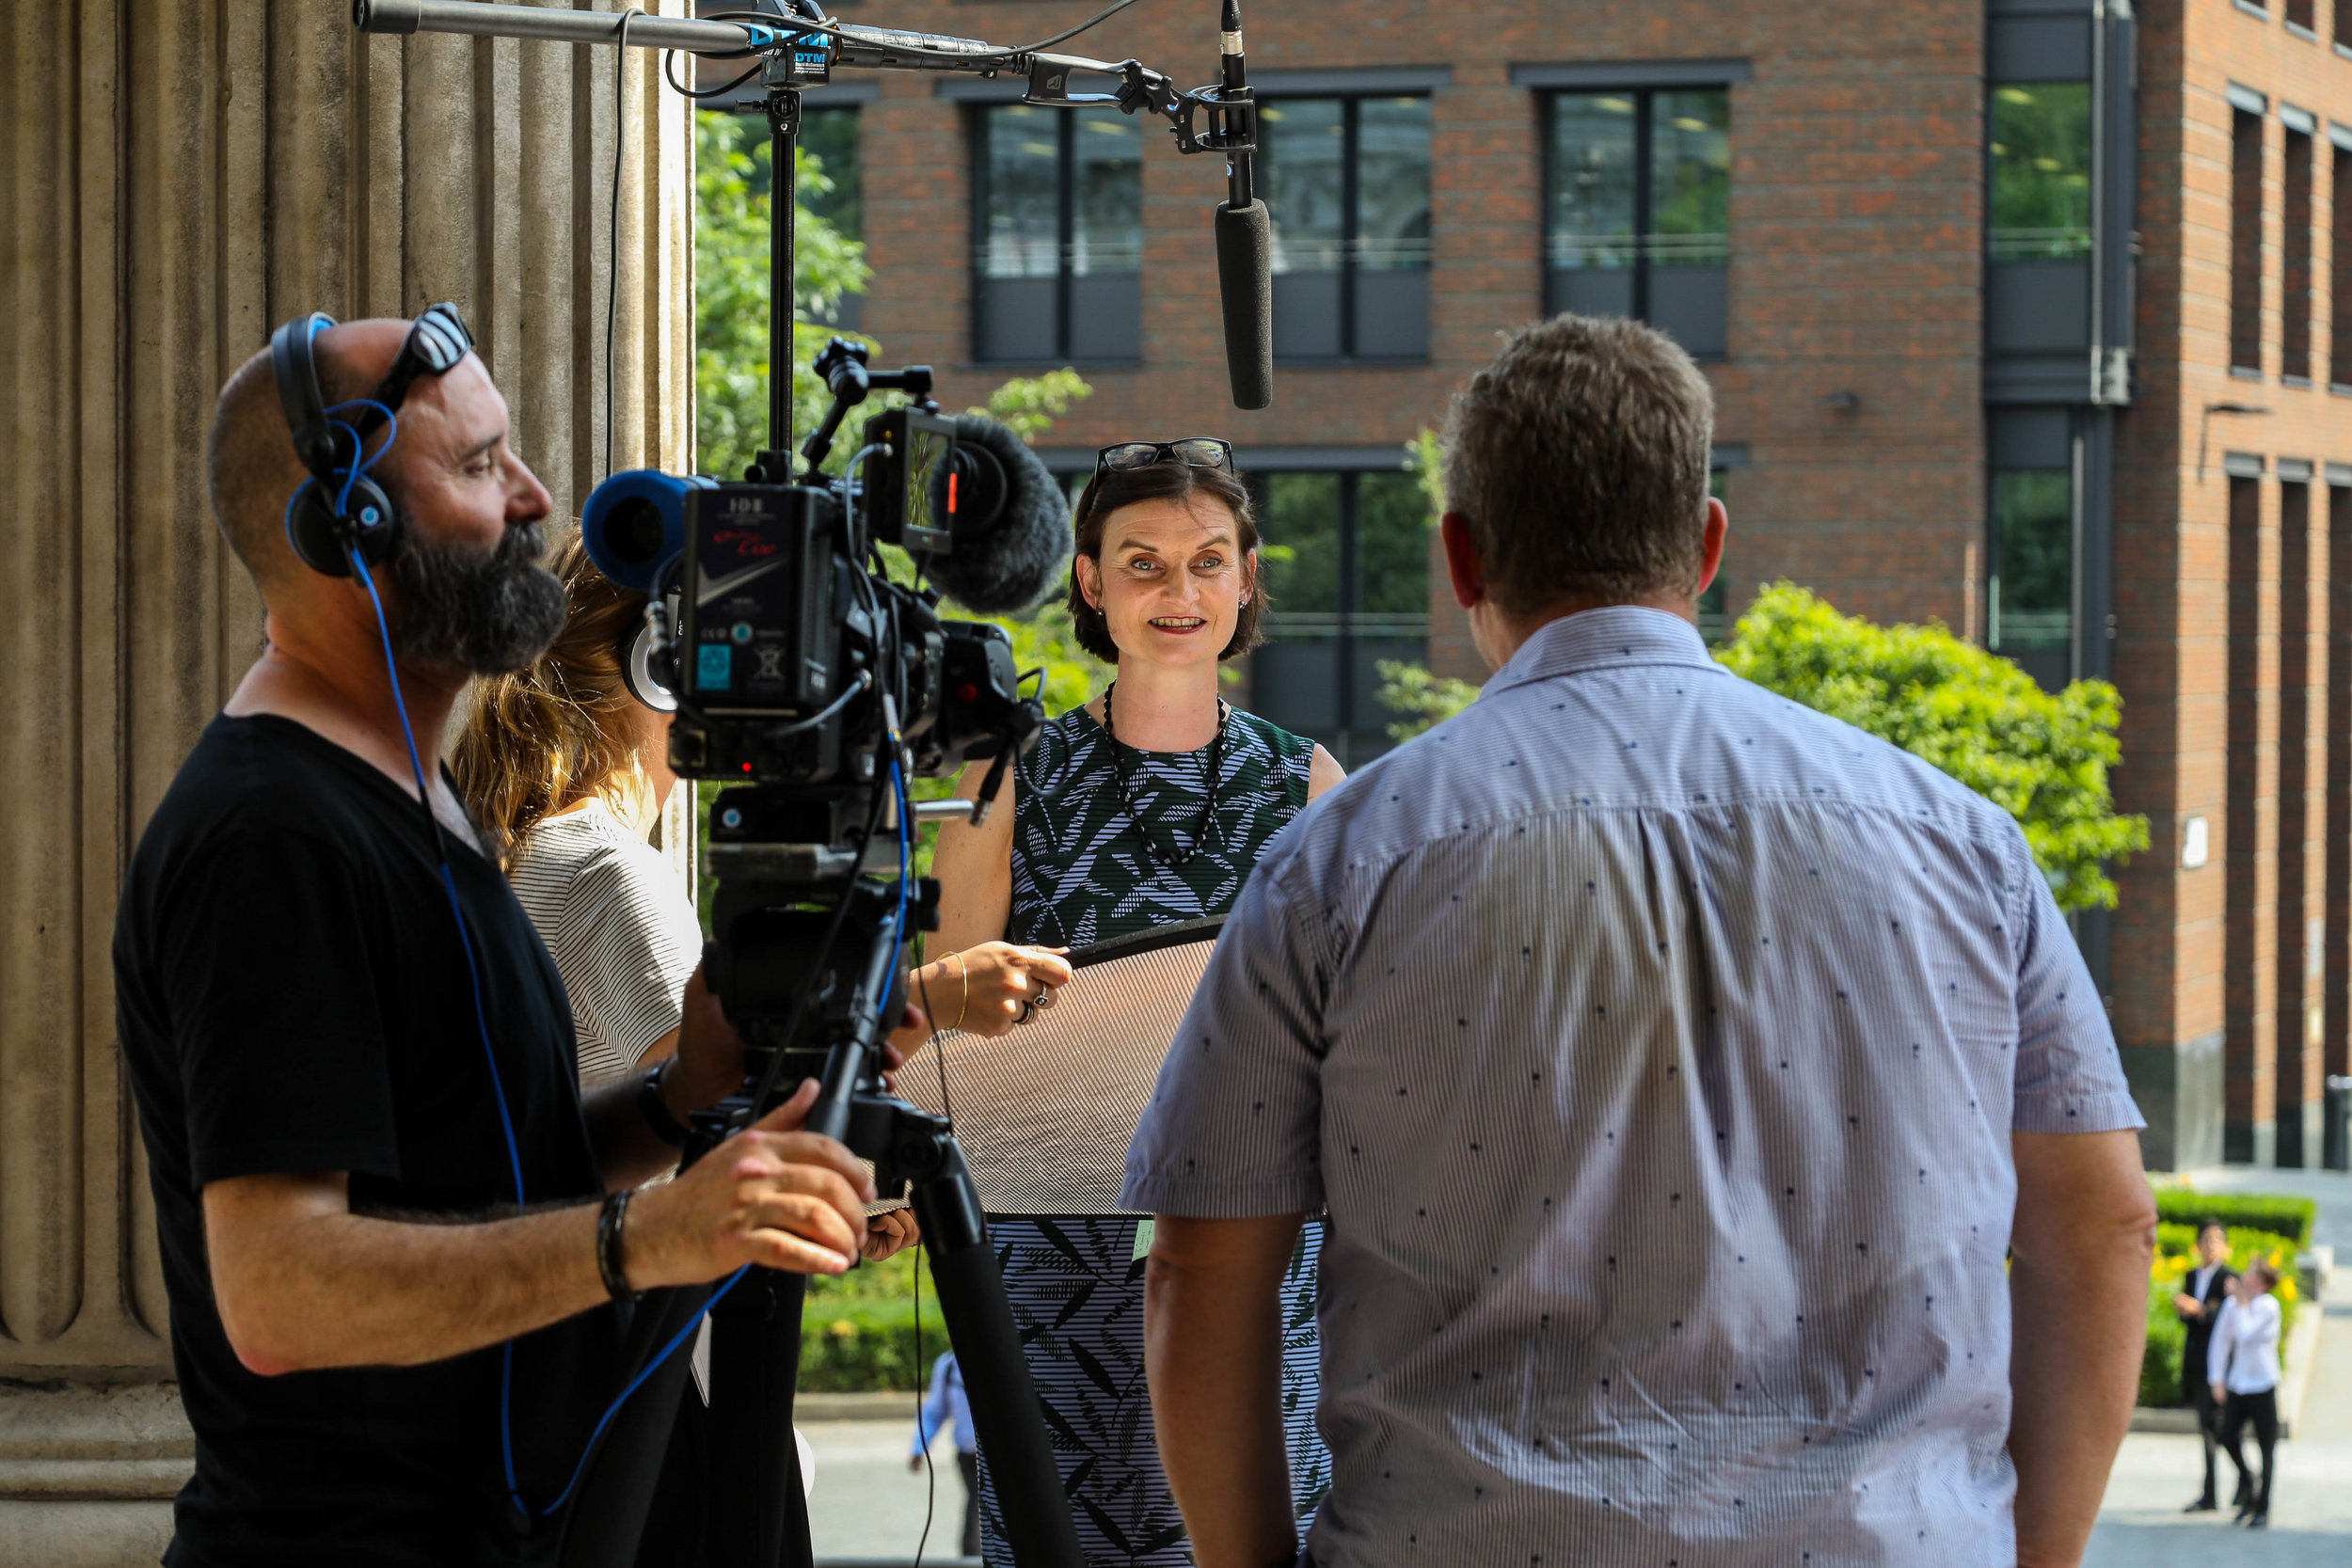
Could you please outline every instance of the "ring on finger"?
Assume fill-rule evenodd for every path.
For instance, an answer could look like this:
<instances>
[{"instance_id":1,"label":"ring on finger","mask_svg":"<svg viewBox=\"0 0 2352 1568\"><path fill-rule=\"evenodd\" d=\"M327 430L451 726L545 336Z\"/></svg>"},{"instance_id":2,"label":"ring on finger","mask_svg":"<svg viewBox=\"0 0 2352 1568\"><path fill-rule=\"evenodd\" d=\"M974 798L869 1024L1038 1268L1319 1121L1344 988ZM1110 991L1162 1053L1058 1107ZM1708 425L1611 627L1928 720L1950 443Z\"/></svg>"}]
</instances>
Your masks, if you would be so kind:
<instances>
[{"instance_id":1,"label":"ring on finger","mask_svg":"<svg viewBox=\"0 0 2352 1568\"><path fill-rule=\"evenodd\" d=\"M1024 999L1020 1012L1013 1021L1017 1024L1026 1024L1033 1022L1040 1008L1040 1003L1032 999Z\"/></svg>"},{"instance_id":2,"label":"ring on finger","mask_svg":"<svg viewBox=\"0 0 2352 1568\"><path fill-rule=\"evenodd\" d=\"M1055 988L1050 985L1041 983L1040 993L1036 999L1035 1006L1040 1008L1049 1008L1056 1005L1057 995Z\"/></svg>"}]
</instances>

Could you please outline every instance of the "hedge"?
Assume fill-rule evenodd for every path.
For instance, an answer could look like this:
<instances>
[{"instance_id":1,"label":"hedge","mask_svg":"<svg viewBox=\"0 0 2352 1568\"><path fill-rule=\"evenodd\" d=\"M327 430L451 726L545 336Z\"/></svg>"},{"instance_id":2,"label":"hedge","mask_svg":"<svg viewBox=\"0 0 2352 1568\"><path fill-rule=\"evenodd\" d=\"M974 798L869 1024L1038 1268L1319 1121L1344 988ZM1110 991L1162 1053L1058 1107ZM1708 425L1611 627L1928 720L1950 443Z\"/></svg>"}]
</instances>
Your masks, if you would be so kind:
<instances>
[{"instance_id":1,"label":"hedge","mask_svg":"<svg viewBox=\"0 0 2352 1568\"><path fill-rule=\"evenodd\" d=\"M803 1391L834 1392L919 1389L927 1385L930 1362L949 1346L936 1303L926 1291L918 1351L914 1301L903 1297L894 1301L810 1299L803 1315L802 1358L797 1386Z\"/></svg>"},{"instance_id":2,"label":"hedge","mask_svg":"<svg viewBox=\"0 0 2352 1568\"><path fill-rule=\"evenodd\" d=\"M2278 1195L2216 1195L2177 1187L2158 1187L2155 1192L2160 1223L2194 1227L2206 1218L2218 1219L2234 1235L2240 1229L2254 1229L2285 1238L2297 1253L2309 1249L2317 1208L2312 1199ZM2289 1256L2284 1266L2293 1265Z\"/></svg>"}]
</instances>

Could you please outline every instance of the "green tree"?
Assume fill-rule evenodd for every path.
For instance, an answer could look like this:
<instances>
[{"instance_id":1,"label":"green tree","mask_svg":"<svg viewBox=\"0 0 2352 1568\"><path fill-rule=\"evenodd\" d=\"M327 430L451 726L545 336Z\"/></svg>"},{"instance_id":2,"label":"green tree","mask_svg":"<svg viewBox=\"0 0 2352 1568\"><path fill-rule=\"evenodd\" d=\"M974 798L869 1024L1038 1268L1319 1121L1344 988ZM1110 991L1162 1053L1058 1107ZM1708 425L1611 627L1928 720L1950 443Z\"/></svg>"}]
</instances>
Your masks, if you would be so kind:
<instances>
[{"instance_id":1,"label":"green tree","mask_svg":"<svg viewBox=\"0 0 2352 1568\"><path fill-rule=\"evenodd\" d=\"M1761 593L1717 656L1728 670L1910 751L2010 812L2018 821L2062 909L2114 907L2118 892L2103 863L2149 847L2148 819L2114 813L2107 774L2119 760L2120 695L2106 681L2077 681L2058 693L2045 692L2015 664L1955 637L1941 626L1883 627L1839 612L1809 592L1784 581Z\"/></svg>"}]
</instances>

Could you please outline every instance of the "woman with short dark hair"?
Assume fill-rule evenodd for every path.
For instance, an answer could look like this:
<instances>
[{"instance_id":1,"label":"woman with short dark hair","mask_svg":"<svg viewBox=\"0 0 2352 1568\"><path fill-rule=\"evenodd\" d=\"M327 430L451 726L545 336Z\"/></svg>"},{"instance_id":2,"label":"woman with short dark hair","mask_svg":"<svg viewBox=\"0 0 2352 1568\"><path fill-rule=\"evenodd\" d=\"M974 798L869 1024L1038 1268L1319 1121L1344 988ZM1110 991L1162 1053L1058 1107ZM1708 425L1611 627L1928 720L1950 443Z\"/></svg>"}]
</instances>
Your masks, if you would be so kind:
<instances>
[{"instance_id":1,"label":"woman with short dark hair","mask_svg":"<svg viewBox=\"0 0 2352 1568\"><path fill-rule=\"evenodd\" d=\"M1117 668L1117 678L1094 700L1054 720L1004 783L1012 800L981 826L943 826L933 865L943 888L940 941L946 950L994 940L1075 948L1228 911L1267 840L1343 773L1323 747L1228 705L1218 694L1221 662L1259 645L1264 608L1254 512L1224 440L1199 437L1106 447L1078 503L1069 603L1082 646ZM1191 1561L1183 1524L1159 1465L1142 1365L1143 1252L1136 1216L991 1216L990 1226L1033 1376L1057 1432L1084 1449L1057 1448L1089 1563L1175 1565ZM1312 1432L1317 1354L1311 1314L1318 1227L1313 1225L1285 1284L1284 1373L1295 1500L1303 1518L1327 1484L1327 1459ZM1001 1520L983 1482L984 1545L991 1563L1006 1560ZM960 792L971 796L986 768L966 768Z\"/></svg>"}]
</instances>

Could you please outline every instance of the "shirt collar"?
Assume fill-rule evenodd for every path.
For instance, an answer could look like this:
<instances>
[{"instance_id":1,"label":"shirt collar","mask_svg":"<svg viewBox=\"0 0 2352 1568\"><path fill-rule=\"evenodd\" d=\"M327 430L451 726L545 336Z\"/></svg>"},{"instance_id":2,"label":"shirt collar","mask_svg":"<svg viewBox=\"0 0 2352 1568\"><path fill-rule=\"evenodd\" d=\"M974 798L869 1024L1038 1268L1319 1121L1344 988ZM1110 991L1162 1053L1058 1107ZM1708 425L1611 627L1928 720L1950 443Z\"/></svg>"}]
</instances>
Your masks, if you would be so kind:
<instances>
[{"instance_id":1,"label":"shirt collar","mask_svg":"<svg viewBox=\"0 0 2352 1568\"><path fill-rule=\"evenodd\" d=\"M1698 667L1723 674L1695 626L1671 612L1635 606L1613 606L1566 615L1539 626L1483 688L1490 695L1524 684L1594 669L1661 664Z\"/></svg>"}]
</instances>

